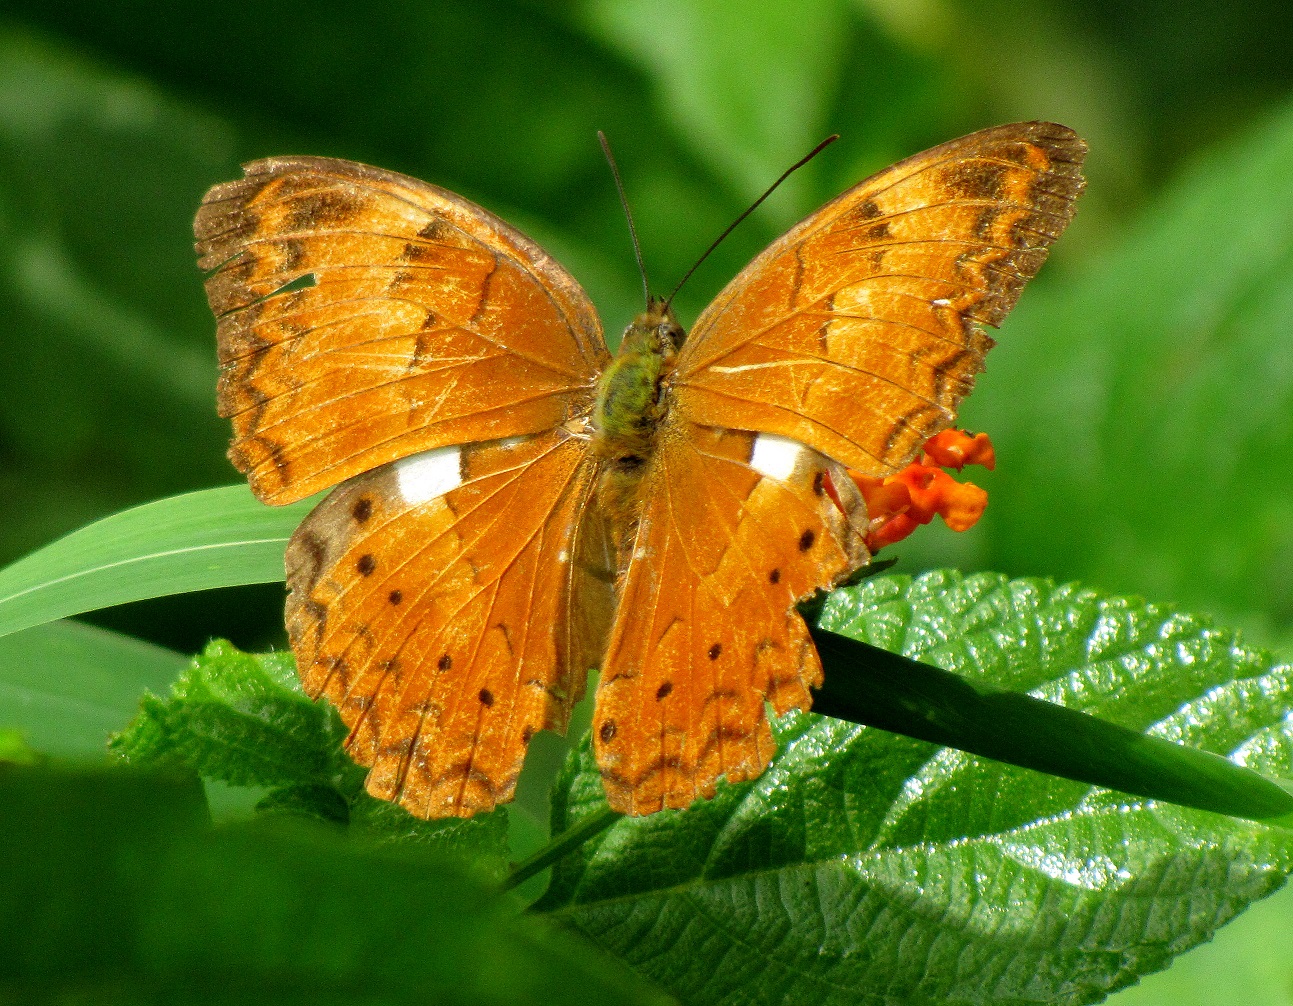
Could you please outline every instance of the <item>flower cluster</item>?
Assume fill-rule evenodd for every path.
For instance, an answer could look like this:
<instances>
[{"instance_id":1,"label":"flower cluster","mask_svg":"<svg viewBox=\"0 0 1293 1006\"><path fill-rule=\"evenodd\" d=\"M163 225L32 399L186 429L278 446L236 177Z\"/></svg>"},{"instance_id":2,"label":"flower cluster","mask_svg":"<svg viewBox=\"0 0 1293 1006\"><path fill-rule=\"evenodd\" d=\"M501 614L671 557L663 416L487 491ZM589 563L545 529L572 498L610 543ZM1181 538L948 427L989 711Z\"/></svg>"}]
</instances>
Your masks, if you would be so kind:
<instances>
[{"instance_id":1,"label":"flower cluster","mask_svg":"<svg viewBox=\"0 0 1293 1006\"><path fill-rule=\"evenodd\" d=\"M967 464L980 465L990 470L995 466L994 448L986 433L971 434L948 428L926 441L919 459L898 472L880 479L850 472L866 503L871 526L865 543L871 552L902 540L919 526L930 522L937 513L953 531L966 531L977 522L987 505L987 492L970 482L960 482L941 469L954 467L958 472Z\"/></svg>"}]
</instances>

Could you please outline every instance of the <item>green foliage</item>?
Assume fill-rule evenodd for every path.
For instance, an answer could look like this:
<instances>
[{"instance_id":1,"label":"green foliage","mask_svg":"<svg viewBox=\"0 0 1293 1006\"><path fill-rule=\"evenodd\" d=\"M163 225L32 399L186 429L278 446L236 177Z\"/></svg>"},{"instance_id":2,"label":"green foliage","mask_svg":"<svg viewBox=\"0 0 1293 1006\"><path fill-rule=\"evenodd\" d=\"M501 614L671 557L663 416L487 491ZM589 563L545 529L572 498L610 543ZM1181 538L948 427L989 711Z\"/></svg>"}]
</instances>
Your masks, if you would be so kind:
<instances>
[{"instance_id":1,"label":"green foliage","mask_svg":"<svg viewBox=\"0 0 1293 1006\"><path fill-rule=\"evenodd\" d=\"M15 729L0 729L0 763L8 763L24 765L39 764L40 756L28 745L20 732Z\"/></svg>"},{"instance_id":2,"label":"green foliage","mask_svg":"<svg viewBox=\"0 0 1293 1006\"><path fill-rule=\"evenodd\" d=\"M1293 826L1293 794L1274 781L1211 752L1163 739L1029 694L971 679L820 628L812 632L825 677L813 700L814 712L953 748L972 755L1137 796L1283 826Z\"/></svg>"},{"instance_id":3,"label":"green foliage","mask_svg":"<svg viewBox=\"0 0 1293 1006\"><path fill-rule=\"evenodd\" d=\"M338 749L347 732L335 710L329 704L312 702L297 686L293 658L285 653L243 654L224 641L213 641L176 681L167 700L145 695L139 716L110 745L122 758L143 764L178 762L204 776L239 785L282 786L334 782L340 784L355 768Z\"/></svg>"},{"instance_id":4,"label":"green foliage","mask_svg":"<svg viewBox=\"0 0 1293 1006\"><path fill-rule=\"evenodd\" d=\"M510 904L454 864L415 848L374 847L324 828L279 820L217 829L208 826L200 788L191 778L118 770L61 770L0 765L0 848L0 928L7 934L0 964L0 1002L199 1003L515 1003L658 1002L660 998L612 964L536 919L518 918Z\"/></svg>"},{"instance_id":5,"label":"green foliage","mask_svg":"<svg viewBox=\"0 0 1293 1006\"><path fill-rule=\"evenodd\" d=\"M1217 933L1212 941L1177 959L1170 968L1121 993L1113 1001L1119 1006L1214 1006L1239 1002L1248 1006L1286 1006L1293 994L1293 961L1288 952L1288 939L1293 927L1293 886L1287 886L1278 894L1249 908L1244 915Z\"/></svg>"},{"instance_id":6,"label":"green foliage","mask_svg":"<svg viewBox=\"0 0 1293 1006\"><path fill-rule=\"evenodd\" d=\"M14 728L40 753L65 757L103 757L109 733L118 730L133 713L144 690L164 691L183 668L186 660L178 654L105 630L68 621L40 625L0 639L0 727Z\"/></svg>"},{"instance_id":7,"label":"green foliage","mask_svg":"<svg viewBox=\"0 0 1293 1006\"><path fill-rule=\"evenodd\" d=\"M0 571L0 636L55 619L99 608L166 594L283 579L282 554L290 533L317 500L272 509L258 503L245 486L231 486L161 500L118 513L73 532Z\"/></svg>"},{"instance_id":8,"label":"green foliage","mask_svg":"<svg viewBox=\"0 0 1293 1006\"><path fill-rule=\"evenodd\" d=\"M2 542L7 557L123 505L225 479L219 444L225 435L210 407L215 369L192 267L188 224L192 202L210 175L232 167L223 125L136 79L80 58L25 31L0 24L0 315L4 316L5 392L0 401L5 462L0 478L8 523Z\"/></svg>"},{"instance_id":9,"label":"green foliage","mask_svg":"<svg viewBox=\"0 0 1293 1006\"><path fill-rule=\"evenodd\" d=\"M754 782L724 787L708 805L618 823L562 862L540 907L564 919L689 1003L726 1002L736 987L778 1003L997 1002L1076 1003L1097 1001L1201 941L1250 903L1278 888L1293 865L1293 832L1121 796L891 734L805 713L785 718L776 728L781 751L766 774ZM1037 694L1135 728L1220 752L1269 774L1293 776L1293 744L1287 714L1293 694L1293 671L1201 620L1139 602L1033 581L938 573L916 579L882 576L831 596L822 617L828 628L954 669L966 678ZM599 777L586 741L566 767L554 804L554 833L572 826L605 808Z\"/></svg>"},{"instance_id":10,"label":"green foliage","mask_svg":"<svg viewBox=\"0 0 1293 1006\"><path fill-rule=\"evenodd\" d=\"M331 704L311 701L301 690L290 653L244 654L225 641L213 641L175 682L166 700L145 694L137 717L111 741L111 748L129 763L146 766L180 765L207 780L271 790L255 807L262 814L294 816L343 825L373 839L434 849L440 855L466 860L490 876L501 876L508 857L507 811L503 809L466 820L421 821L395 805L373 799L362 790L364 770L349 759L340 745L348 732Z\"/></svg>"},{"instance_id":11,"label":"green foliage","mask_svg":"<svg viewBox=\"0 0 1293 1006\"><path fill-rule=\"evenodd\" d=\"M1194 167L1172 193L1154 206L1125 242L1064 287L1030 291L1009 323L1009 343L990 359L991 375L965 409L970 421L991 432L1002 459L986 519L984 562L1166 597L1250 623L1271 639L1289 633L1293 623L1293 333L1287 321L1293 304L1293 105Z\"/></svg>"}]
</instances>

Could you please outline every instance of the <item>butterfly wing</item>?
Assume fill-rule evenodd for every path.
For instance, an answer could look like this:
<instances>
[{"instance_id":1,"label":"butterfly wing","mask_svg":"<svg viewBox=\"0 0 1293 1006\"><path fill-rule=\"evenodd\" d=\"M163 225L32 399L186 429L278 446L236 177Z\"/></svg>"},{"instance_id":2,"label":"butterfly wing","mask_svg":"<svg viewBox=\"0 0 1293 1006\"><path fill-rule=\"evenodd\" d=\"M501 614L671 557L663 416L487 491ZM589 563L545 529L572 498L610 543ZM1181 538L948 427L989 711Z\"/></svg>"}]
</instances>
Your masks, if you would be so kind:
<instances>
[{"instance_id":1,"label":"butterfly wing","mask_svg":"<svg viewBox=\"0 0 1293 1006\"><path fill-rule=\"evenodd\" d=\"M865 562L865 507L841 467L813 451L777 437L668 422L642 480L644 504L598 689L593 731L595 751L611 807L635 815L686 806L699 796L712 796L720 774L733 781L758 776L775 750L764 712L765 700L779 713L811 705L808 688L821 682L821 667L795 602Z\"/></svg>"},{"instance_id":2,"label":"butterfly wing","mask_svg":"<svg viewBox=\"0 0 1293 1006\"><path fill-rule=\"evenodd\" d=\"M218 322L219 410L233 421L232 460L265 502L289 503L401 457L446 445L486 441L549 430L590 407L594 381L608 358L599 322L580 286L538 246L492 214L452 193L411 178L347 161L298 157L265 159L246 165L244 179L216 186L207 194L194 222L200 266L212 270L205 287Z\"/></svg>"},{"instance_id":3,"label":"butterfly wing","mask_svg":"<svg viewBox=\"0 0 1293 1006\"><path fill-rule=\"evenodd\" d=\"M468 815L510 799L529 739L539 728L563 729L589 670L600 659L613 604L610 543L592 495L597 470L576 433L592 406L595 382L608 357L597 316L576 282L535 244L483 209L432 185L362 165L320 158L274 158L246 165L244 179L212 188L195 219L197 246L218 328L220 411L234 422L232 458L264 501L283 504L342 483L302 524L289 543L287 622L304 687L335 702L350 730L347 746L356 760L371 767L367 788L423 816Z\"/></svg>"},{"instance_id":4,"label":"butterfly wing","mask_svg":"<svg viewBox=\"0 0 1293 1006\"><path fill-rule=\"evenodd\" d=\"M332 699L350 728L347 748L356 761L372 767L366 786L373 795L398 802L418 816L470 815L511 799L527 746L538 729L564 730L590 669L600 662L613 602L610 544L592 499L597 467L579 442L560 429L530 437L433 451L380 467L339 486L299 527L288 547L289 589L287 624L306 692Z\"/></svg>"},{"instance_id":5,"label":"butterfly wing","mask_svg":"<svg viewBox=\"0 0 1293 1006\"><path fill-rule=\"evenodd\" d=\"M910 461L928 437L949 425L992 343L976 323L999 324L1068 221L1081 187L1082 141L1065 127L1029 122L983 131L903 161L850 190L806 219L758 256L703 313L680 353L669 387L670 409L640 490L641 515L598 692L593 741L612 807L639 815L711 795L720 774L733 781L758 775L771 756L772 744L763 709L808 708L822 670L795 603L817 589L830 587L865 562L866 511L842 465L872 475L889 473Z\"/></svg>"},{"instance_id":6,"label":"butterfly wing","mask_svg":"<svg viewBox=\"0 0 1293 1006\"><path fill-rule=\"evenodd\" d=\"M1084 184L1080 169L1086 146L1068 127L1032 121L984 130L906 159L855 186L808 217L756 257L704 311L681 351L673 385L674 407L695 423L773 433L796 439L866 475L887 475L911 461L926 439L952 423L958 403L970 391L992 341L976 323L1000 324L1071 218Z\"/></svg>"}]
</instances>

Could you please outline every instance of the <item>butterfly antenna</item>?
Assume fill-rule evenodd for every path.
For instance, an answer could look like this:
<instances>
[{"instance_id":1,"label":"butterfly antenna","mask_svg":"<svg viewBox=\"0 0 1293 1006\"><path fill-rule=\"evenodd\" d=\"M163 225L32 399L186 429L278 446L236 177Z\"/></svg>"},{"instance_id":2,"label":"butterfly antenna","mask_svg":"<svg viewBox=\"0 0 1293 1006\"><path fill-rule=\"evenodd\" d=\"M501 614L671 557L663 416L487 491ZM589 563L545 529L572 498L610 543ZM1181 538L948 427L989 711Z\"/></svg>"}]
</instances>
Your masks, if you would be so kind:
<instances>
[{"instance_id":1,"label":"butterfly antenna","mask_svg":"<svg viewBox=\"0 0 1293 1006\"><path fill-rule=\"evenodd\" d=\"M670 306L674 298L686 282L706 259L738 225L765 201L789 176L809 162L828 146L840 138L838 134L833 134L822 141L805 156L790 167L756 200L729 225L695 262L678 283L665 302L666 309Z\"/></svg>"},{"instance_id":2,"label":"butterfly antenna","mask_svg":"<svg viewBox=\"0 0 1293 1006\"><path fill-rule=\"evenodd\" d=\"M606 137L602 131L598 130L597 135L613 175L625 217L627 221L644 291L644 301L648 310L650 307L650 289L635 225L626 196L620 173Z\"/></svg>"}]
</instances>

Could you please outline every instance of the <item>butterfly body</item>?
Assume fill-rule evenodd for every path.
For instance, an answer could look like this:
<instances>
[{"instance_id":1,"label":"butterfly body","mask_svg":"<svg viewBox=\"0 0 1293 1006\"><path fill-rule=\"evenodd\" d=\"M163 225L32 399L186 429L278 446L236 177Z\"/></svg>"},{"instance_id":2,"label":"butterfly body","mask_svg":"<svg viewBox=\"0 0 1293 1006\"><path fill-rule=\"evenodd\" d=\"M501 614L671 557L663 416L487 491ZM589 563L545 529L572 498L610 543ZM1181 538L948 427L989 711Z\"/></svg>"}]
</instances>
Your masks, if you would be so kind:
<instances>
[{"instance_id":1,"label":"butterfly body","mask_svg":"<svg viewBox=\"0 0 1293 1006\"><path fill-rule=\"evenodd\" d=\"M668 381L685 334L668 306L654 297L648 308L624 330L618 353L599 378L592 422L592 453L605 460L599 475L597 500L609 523L620 570L625 567L643 503L640 494L646 469L655 451L657 438L668 407Z\"/></svg>"},{"instance_id":2,"label":"butterfly body","mask_svg":"<svg viewBox=\"0 0 1293 1006\"><path fill-rule=\"evenodd\" d=\"M335 486L298 529L287 549L287 624L305 691L332 700L349 726L348 751L370 770L367 789L424 817L474 814L511 798L530 738L540 729L564 730L591 668L600 670L592 739L610 805L632 815L679 807L762 771L774 752L765 710L808 709L822 670L796 603L845 579L867 562L867 510L849 472L886 477L911 462L927 439L950 425L992 342L978 326L1000 322L1073 214L1085 145L1068 128L1047 123L1021 123L985 130L900 162L829 202L759 255L715 300L687 334L658 299L627 328L618 356L610 357L596 313L578 284L537 245L485 210L443 189L377 168L324 158L273 158L246 165L246 178L212 188L194 222L221 358L220 410L234 422L231 456L262 500L283 504Z\"/></svg>"},{"instance_id":3,"label":"butterfly body","mask_svg":"<svg viewBox=\"0 0 1293 1006\"><path fill-rule=\"evenodd\" d=\"M651 453L659 425L667 405L666 383L685 335L669 307L656 299L624 332L618 353L599 379L593 421L594 449L599 456L618 462L641 463Z\"/></svg>"}]
</instances>

